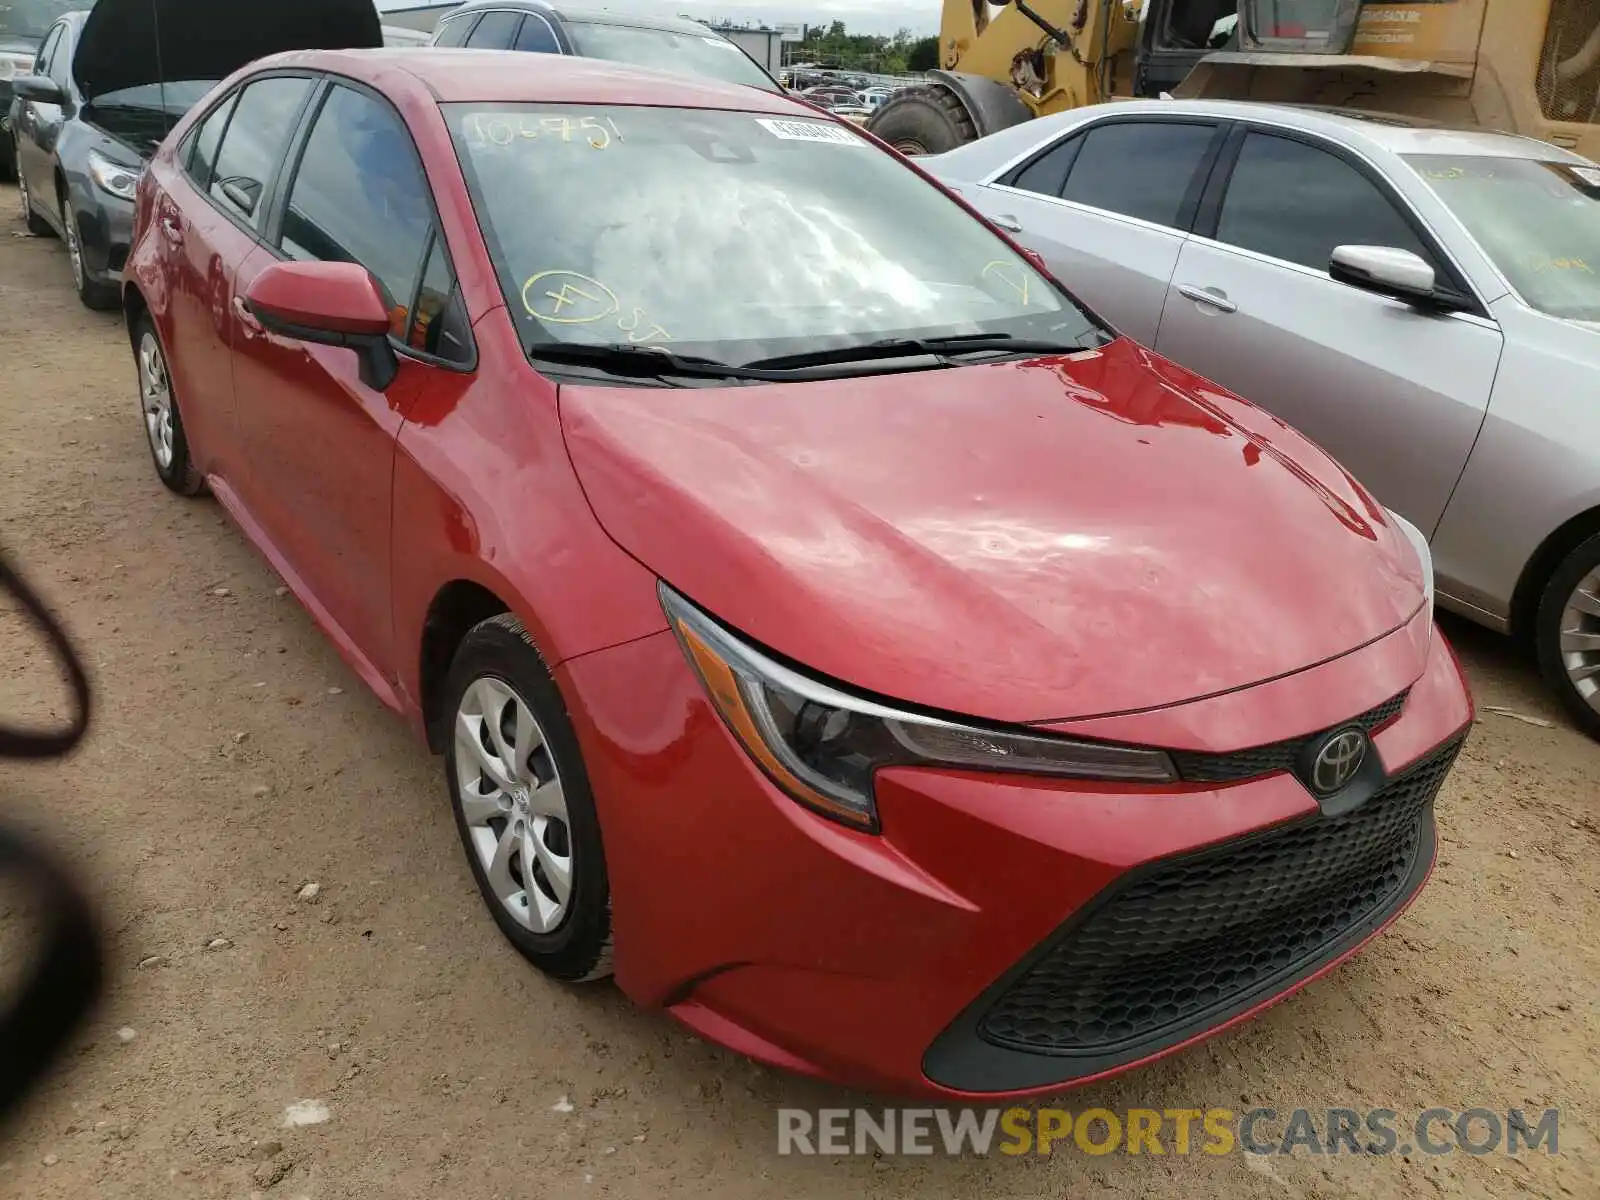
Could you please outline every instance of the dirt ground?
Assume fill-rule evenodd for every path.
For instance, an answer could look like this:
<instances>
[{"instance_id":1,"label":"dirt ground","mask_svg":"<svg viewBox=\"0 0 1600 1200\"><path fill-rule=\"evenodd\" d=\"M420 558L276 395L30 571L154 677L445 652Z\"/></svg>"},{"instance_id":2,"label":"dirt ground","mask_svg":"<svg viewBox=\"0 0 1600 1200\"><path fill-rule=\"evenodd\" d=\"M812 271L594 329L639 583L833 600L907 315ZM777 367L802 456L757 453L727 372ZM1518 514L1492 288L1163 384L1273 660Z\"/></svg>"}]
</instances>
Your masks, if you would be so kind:
<instances>
[{"instance_id":1,"label":"dirt ground","mask_svg":"<svg viewBox=\"0 0 1600 1200\"><path fill-rule=\"evenodd\" d=\"M0 535L85 646L100 696L99 720L86 747L64 767L0 766L0 800L10 816L50 833L90 880L105 913L115 959L110 995L64 1066L24 1116L0 1133L0 1196L212 1198L569 1197L1080 1197L1596 1197L1600 1032L1600 748L1573 732L1521 656L1500 640L1456 621L1445 625L1466 659L1478 700L1554 723L1549 729L1485 712L1440 802L1441 864L1412 912L1362 956L1258 1021L1162 1064L1065 1098L1071 1108L1277 1107L1562 1109L1559 1156L1316 1158L1089 1156L1068 1148L1045 1158L797 1158L778 1155L775 1109L875 1103L765 1070L696 1041L662 1016L637 1012L609 985L573 992L545 981L516 957L481 910L451 824L440 768L369 695L213 502L181 502L158 485L135 412L131 358L119 321L79 307L58 242L23 237L14 189L0 189ZM54 685L39 655L0 614L0 713L36 712ZM285 1128L285 1107L309 1099L327 1105L326 1122ZM295 900L308 881L321 885L315 904Z\"/></svg>"}]
</instances>

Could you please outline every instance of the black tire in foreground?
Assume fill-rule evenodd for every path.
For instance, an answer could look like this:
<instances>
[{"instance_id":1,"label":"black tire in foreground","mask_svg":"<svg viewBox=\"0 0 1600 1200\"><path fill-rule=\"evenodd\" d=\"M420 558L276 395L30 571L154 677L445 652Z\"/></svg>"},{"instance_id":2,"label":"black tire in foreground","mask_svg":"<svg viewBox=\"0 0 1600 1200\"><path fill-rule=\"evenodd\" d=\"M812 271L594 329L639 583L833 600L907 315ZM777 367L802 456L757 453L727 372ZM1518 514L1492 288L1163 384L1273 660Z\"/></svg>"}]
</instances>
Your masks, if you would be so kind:
<instances>
[{"instance_id":1,"label":"black tire in foreground","mask_svg":"<svg viewBox=\"0 0 1600 1200\"><path fill-rule=\"evenodd\" d=\"M503 934L534 966L559 981L575 983L601 979L611 975L612 931L609 882L599 822L580 748L561 694L521 621L509 613L480 622L462 641L449 672L442 715L446 778L462 843L480 893ZM536 905L545 916L529 917Z\"/></svg>"},{"instance_id":2,"label":"black tire in foreground","mask_svg":"<svg viewBox=\"0 0 1600 1200\"><path fill-rule=\"evenodd\" d=\"M866 129L905 155L927 155L943 153L978 139L978 131L971 115L961 100L947 87L931 85L903 89L890 98L867 122Z\"/></svg>"},{"instance_id":3,"label":"black tire in foreground","mask_svg":"<svg viewBox=\"0 0 1600 1200\"><path fill-rule=\"evenodd\" d=\"M151 317L146 312L135 321L132 336L138 379L140 415L157 475L168 489L183 496L196 496L205 489L204 477L193 464L182 419L180 403L171 379L166 352Z\"/></svg>"},{"instance_id":4,"label":"black tire in foreground","mask_svg":"<svg viewBox=\"0 0 1600 1200\"><path fill-rule=\"evenodd\" d=\"M1600 739L1600 534L1593 535L1573 550L1553 574L1541 598L1535 623L1535 638L1539 665L1549 685L1554 688L1576 723L1592 737Z\"/></svg>"}]
</instances>

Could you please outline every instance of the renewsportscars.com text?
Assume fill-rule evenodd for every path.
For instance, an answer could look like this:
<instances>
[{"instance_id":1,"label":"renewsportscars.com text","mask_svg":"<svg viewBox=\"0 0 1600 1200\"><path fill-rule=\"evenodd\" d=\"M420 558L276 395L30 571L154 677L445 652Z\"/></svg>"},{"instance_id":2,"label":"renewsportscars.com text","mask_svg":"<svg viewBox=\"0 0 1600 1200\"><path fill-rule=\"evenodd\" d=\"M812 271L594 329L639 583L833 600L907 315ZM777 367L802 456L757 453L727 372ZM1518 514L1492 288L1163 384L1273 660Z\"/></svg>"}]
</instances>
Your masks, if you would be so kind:
<instances>
[{"instance_id":1,"label":"renewsportscars.com text","mask_svg":"<svg viewBox=\"0 0 1600 1200\"><path fill-rule=\"evenodd\" d=\"M1069 1111L1064 1109L779 1109L778 1114L778 1153L809 1155L1047 1155L1053 1153L1180 1155L1414 1155L1559 1153L1559 1108L1526 1115L1520 1110L1430 1108L1408 1117L1393 1110L1335 1107L1323 1109L1258 1107L1245 1110L1186 1108Z\"/></svg>"}]
</instances>

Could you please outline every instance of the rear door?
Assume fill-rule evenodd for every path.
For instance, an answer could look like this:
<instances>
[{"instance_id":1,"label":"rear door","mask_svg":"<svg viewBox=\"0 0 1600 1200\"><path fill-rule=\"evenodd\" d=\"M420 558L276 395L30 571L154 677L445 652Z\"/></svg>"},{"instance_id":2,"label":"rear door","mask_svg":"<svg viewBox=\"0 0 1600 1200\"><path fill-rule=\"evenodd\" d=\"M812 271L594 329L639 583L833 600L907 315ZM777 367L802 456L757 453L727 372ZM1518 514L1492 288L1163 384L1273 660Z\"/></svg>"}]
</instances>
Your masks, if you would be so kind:
<instances>
[{"instance_id":1,"label":"rear door","mask_svg":"<svg viewBox=\"0 0 1600 1200\"><path fill-rule=\"evenodd\" d=\"M248 490L248 472L234 418L233 354L241 338L236 290L239 268L259 249L261 218L278 161L312 92L313 81L303 74L257 77L217 103L196 126L179 159L179 170L162 182L154 228L166 278L173 281L164 329L171 369L201 471L222 477L236 493Z\"/></svg>"},{"instance_id":2,"label":"rear door","mask_svg":"<svg viewBox=\"0 0 1600 1200\"><path fill-rule=\"evenodd\" d=\"M1214 119L1113 118L1072 132L985 187L969 190L970 199L993 221L1041 256L1063 283L1124 334L1151 345L1155 340L1168 287L1210 167L1225 135L1220 123Z\"/></svg>"},{"instance_id":3,"label":"rear door","mask_svg":"<svg viewBox=\"0 0 1600 1200\"><path fill-rule=\"evenodd\" d=\"M1156 345L1158 351L1261 405L1314 438L1384 502L1430 534L1436 528L1482 425L1502 350L1502 334L1486 313L1434 313L1332 280L1328 272L1333 248L1349 244L1391 246L1412 251L1432 264L1441 283L1475 305L1466 284L1423 223L1373 166L1333 143L1285 130L1241 129L1232 173L1217 180L1178 263Z\"/></svg>"}]
</instances>

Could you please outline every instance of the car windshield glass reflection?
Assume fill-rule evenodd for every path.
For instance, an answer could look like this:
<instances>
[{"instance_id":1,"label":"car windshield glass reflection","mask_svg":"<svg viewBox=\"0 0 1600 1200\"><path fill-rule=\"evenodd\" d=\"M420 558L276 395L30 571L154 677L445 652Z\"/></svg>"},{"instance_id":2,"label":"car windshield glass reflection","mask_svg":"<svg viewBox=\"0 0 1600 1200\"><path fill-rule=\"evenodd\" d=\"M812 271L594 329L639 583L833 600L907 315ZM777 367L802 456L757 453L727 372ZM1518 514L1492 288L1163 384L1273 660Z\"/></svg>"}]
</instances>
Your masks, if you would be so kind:
<instances>
[{"instance_id":1,"label":"car windshield glass reflection","mask_svg":"<svg viewBox=\"0 0 1600 1200\"><path fill-rule=\"evenodd\" d=\"M1551 315L1574 320L1600 321L1600 170L1538 160L1454 155L1417 155L1406 158L1465 226L1527 304Z\"/></svg>"},{"instance_id":2,"label":"car windshield glass reflection","mask_svg":"<svg viewBox=\"0 0 1600 1200\"><path fill-rule=\"evenodd\" d=\"M0 5L0 37L12 37L32 39L42 39L57 18L69 12L93 8L93 0L4 0Z\"/></svg>"},{"instance_id":3,"label":"car windshield glass reflection","mask_svg":"<svg viewBox=\"0 0 1600 1200\"><path fill-rule=\"evenodd\" d=\"M448 114L508 299L530 342L644 343L733 364L852 346L878 339L993 334L1080 344L1099 329L1087 315L988 228L895 159L838 124L799 117L779 119L732 112L611 107L452 107Z\"/></svg>"},{"instance_id":4,"label":"car windshield glass reflection","mask_svg":"<svg viewBox=\"0 0 1600 1200\"><path fill-rule=\"evenodd\" d=\"M584 56L684 74L700 75L774 91L773 82L736 45L720 37L703 36L653 28L585 21L567 23L577 52Z\"/></svg>"}]
</instances>

